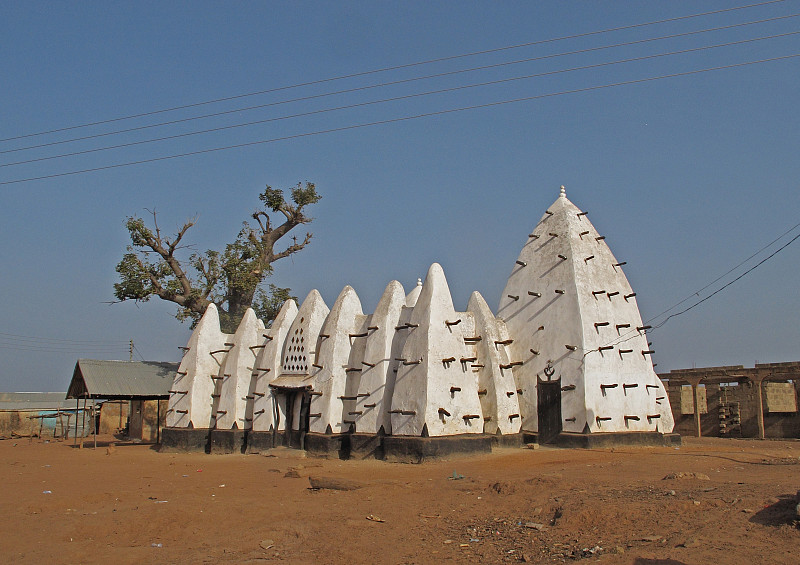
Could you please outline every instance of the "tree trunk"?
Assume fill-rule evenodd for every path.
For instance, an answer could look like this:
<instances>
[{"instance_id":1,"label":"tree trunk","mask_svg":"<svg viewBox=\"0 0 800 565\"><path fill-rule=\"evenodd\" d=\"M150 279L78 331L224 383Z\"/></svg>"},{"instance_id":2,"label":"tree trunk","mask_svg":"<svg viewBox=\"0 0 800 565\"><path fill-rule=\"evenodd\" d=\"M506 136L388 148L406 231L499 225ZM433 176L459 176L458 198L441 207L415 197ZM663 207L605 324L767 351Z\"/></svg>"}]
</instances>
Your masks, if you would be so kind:
<instances>
[{"instance_id":1,"label":"tree trunk","mask_svg":"<svg viewBox=\"0 0 800 565\"><path fill-rule=\"evenodd\" d=\"M220 323L221 329L224 333L233 334L238 327L247 309L251 307L255 292L255 288L253 291L244 295L240 294L232 295L227 298L227 304L228 308L225 312L220 307Z\"/></svg>"}]
</instances>

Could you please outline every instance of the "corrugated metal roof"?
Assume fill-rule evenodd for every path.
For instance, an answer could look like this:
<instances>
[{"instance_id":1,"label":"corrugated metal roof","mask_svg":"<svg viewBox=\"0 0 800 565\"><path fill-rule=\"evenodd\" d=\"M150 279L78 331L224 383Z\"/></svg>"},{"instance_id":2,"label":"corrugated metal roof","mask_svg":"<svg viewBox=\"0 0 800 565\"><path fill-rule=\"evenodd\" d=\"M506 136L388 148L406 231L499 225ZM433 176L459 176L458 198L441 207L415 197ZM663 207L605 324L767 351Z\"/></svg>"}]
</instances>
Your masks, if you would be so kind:
<instances>
[{"instance_id":1,"label":"corrugated metal roof","mask_svg":"<svg viewBox=\"0 0 800 565\"><path fill-rule=\"evenodd\" d=\"M79 398L87 397L111 399L118 398L165 398L169 396L169 391L179 366L177 363L145 361L141 362L111 361L86 359L78 359L67 394L67 398Z\"/></svg>"},{"instance_id":2,"label":"corrugated metal roof","mask_svg":"<svg viewBox=\"0 0 800 565\"><path fill-rule=\"evenodd\" d=\"M0 411L8 410L15 411L44 411L74 408L74 404L67 401L64 396L64 392L22 392L20 393L0 393Z\"/></svg>"}]
</instances>

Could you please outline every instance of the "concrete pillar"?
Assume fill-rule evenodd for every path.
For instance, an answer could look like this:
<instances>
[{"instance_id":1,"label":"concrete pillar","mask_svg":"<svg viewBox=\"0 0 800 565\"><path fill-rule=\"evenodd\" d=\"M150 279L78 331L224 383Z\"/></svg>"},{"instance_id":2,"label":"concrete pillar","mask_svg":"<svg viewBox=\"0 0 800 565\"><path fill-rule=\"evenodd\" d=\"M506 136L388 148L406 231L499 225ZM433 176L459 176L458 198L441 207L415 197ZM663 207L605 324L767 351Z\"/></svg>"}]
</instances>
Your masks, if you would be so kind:
<instances>
[{"instance_id":1,"label":"concrete pillar","mask_svg":"<svg viewBox=\"0 0 800 565\"><path fill-rule=\"evenodd\" d=\"M756 387L757 397L756 401L757 405L757 411L758 439L765 439L764 411L763 408L763 395L762 384L765 378L765 375L758 375L751 378Z\"/></svg>"},{"instance_id":2,"label":"concrete pillar","mask_svg":"<svg viewBox=\"0 0 800 565\"><path fill-rule=\"evenodd\" d=\"M699 402L698 395L698 387L703 378L691 378L693 379L688 379L692 387L693 405L696 437L701 437L701 423Z\"/></svg>"}]
</instances>

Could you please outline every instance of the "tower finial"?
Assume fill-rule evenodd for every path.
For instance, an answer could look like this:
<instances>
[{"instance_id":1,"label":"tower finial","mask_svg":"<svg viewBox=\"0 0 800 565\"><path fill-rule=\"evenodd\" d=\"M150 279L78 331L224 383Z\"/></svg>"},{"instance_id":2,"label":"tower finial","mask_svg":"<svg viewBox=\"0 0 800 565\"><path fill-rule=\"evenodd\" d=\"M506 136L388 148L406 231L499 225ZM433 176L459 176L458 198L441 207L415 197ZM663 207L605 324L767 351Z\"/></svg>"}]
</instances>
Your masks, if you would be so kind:
<instances>
[{"instance_id":1,"label":"tower finial","mask_svg":"<svg viewBox=\"0 0 800 565\"><path fill-rule=\"evenodd\" d=\"M417 285L415 286L422 286L423 282L422 284L422 279L420 278L417 279Z\"/></svg>"},{"instance_id":2,"label":"tower finial","mask_svg":"<svg viewBox=\"0 0 800 565\"><path fill-rule=\"evenodd\" d=\"M560 188L560 197L566 197L566 190L564 185L561 185Z\"/></svg>"}]
</instances>

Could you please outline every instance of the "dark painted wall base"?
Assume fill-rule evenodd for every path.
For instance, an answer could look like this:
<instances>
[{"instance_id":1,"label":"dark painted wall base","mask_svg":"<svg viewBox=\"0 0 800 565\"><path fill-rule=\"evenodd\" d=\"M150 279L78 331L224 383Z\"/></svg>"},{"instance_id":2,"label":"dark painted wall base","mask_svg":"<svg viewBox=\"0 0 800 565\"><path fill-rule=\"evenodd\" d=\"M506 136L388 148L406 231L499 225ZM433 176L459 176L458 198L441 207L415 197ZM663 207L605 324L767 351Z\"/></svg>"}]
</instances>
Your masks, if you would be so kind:
<instances>
[{"instance_id":1,"label":"dark painted wall base","mask_svg":"<svg viewBox=\"0 0 800 565\"><path fill-rule=\"evenodd\" d=\"M209 429L199 428L163 428L161 432L161 446L159 451L164 452L207 452L209 443Z\"/></svg>"},{"instance_id":2,"label":"dark painted wall base","mask_svg":"<svg viewBox=\"0 0 800 565\"><path fill-rule=\"evenodd\" d=\"M537 442L537 433L524 431L518 434L499 435L468 434L453 436L427 438L402 436L388 436L356 433L334 434L307 433L304 438L304 448L309 455L320 457L337 457L341 459L367 459L372 458L396 462L420 462L426 459L446 456L458 453L490 453L493 446L502 447L515 447ZM183 428L163 428L160 452L203 452L217 454L244 453L260 453L273 447L273 435L271 431L218 430ZM563 432L550 444L558 447L583 448L609 447L622 445L637 446L676 446L681 444L681 436L675 433L663 434L656 432L633 432L584 434ZM288 434L282 430L275 438L277 446L289 445L298 448L302 445L299 432L293 431Z\"/></svg>"},{"instance_id":3,"label":"dark painted wall base","mask_svg":"<svg viewBox=\"0 0 800 565\"><path fill-rule=\"evenodd\" d=\"M210 444L209 453L214 454L221 454L244 453L245 439L246 431L237 429L225 430L214 429L210 431Z\"/></svg>"},{"instance_id":4,"label":"dark painted wall base","mask_svg":"<svg viewBox=\"0 0 800 565\"><path fill-rule=\"evenodd\" d=\"M521 447L525 444L523 433L516 433L518 434L502 435L495 435L491 436L493 446L508 448Z\"/></svg>"},{"instance_id":5,"label":"dark painted wall base","mask_svg":"<svg viewBox=\"0 0 800 565\"><path fill-rule=\"evenodd\" d=\"M311 456L328 458L329 457L337 457L343 459L347 458L346 453L342 451L343 438L346 434L328 434L312 433L310 432L305 435L304 442L306 452Z\"/></svg>"},{"instance_id":6,"label":"dark painted wall base","mask_svg":"<svg viewBox=\"0 0 800 565\"><path fill-rule=\"evenodd\" d=\"M273 431L247 431L246 440L245 452L249 454L256 454L267 451L273 447ZM282 445L283 439L283 432L277 432L275 439L275 445L278 446Z\"/></svg>"},{"instance_id":7,"label":"dark painted wall base","mask_svg":"<svg viewBox=\"0 0 800 565\"><path fill-rule=\"evenodd\" d=\"M676 446L681 444L681 438L679 434L673 433L663 434L659 432L616 432L583 434L579 433L561 432L549 445L572 448L591 448L621 446ZM537 434L534 432L522 432L524 443L537 443Z\"/></svg>"},{"instance_id":8,"label":"dark painted wall base","mask_svg":"<svg viewBox=\"0 0 800 565\"><path fill-rule=\"evenodd\" d=\"M384 436L384 459L391 462L404 462L419 463L428 458L436 458L458 453L490 453L493 441L493 436L478 434L462 434L464 435L425 438L421 437Z\"/></svg>"}]
</instances>

